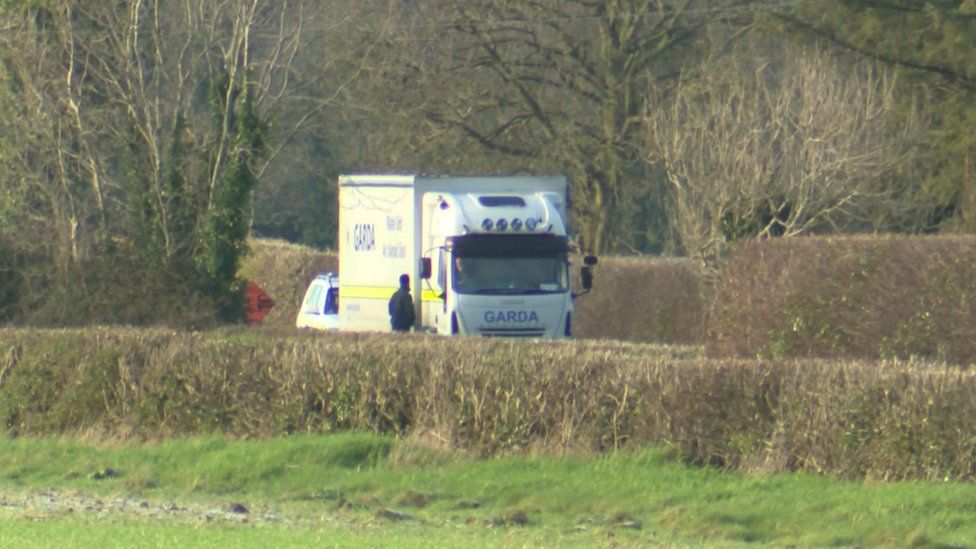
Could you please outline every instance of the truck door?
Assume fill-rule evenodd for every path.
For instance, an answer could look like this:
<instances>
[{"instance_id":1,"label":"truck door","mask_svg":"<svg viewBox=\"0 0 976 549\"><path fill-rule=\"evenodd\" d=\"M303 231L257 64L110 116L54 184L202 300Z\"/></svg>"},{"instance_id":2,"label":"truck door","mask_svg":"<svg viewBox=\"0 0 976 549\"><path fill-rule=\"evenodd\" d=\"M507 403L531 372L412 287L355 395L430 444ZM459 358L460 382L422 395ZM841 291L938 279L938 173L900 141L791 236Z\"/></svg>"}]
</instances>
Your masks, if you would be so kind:
<instances>
[{"instance_id":1,"label":"truck door","mask_svg":"<svg viewBox=\"0 0 976 549\"><path fill-rule=\"evenodd\" d=\"M423 280L420 287L421 303L421 315L418 328L433 330L440 332L440 320L443 315L444 307L444 294L445 282L443 249L435 249L429 252L432 275L429 279Z\"/></svg>"}]
</instances>

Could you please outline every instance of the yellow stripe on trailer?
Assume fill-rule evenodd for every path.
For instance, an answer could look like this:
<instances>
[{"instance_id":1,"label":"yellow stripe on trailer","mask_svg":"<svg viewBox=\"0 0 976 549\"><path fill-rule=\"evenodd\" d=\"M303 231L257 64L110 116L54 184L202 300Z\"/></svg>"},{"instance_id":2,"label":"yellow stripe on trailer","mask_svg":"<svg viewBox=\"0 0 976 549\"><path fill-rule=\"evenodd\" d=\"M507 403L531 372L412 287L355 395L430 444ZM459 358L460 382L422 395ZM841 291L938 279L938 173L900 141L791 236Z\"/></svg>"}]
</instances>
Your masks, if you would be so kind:
<instances>
[{"instance_id":1,"label":"yellow stripe on trailer","mask_svg":"<svg viewBox=\"0 0 976 549\"><path fill-rule=\"evenodd\" d=\"M349 298L374 299L390 299L397 289L396 288L381 286L354 286L340 285L340 299Z\"/></svg>"},{"instance_id":2,"label":"yellow stripe on trailer","mask_svg":"<svg viewBox=\"0 0 976 549\"><path fill-rule=\"evenodd\" d=\"M381 286L352 286L340 285L340 299L345 298L376 299L390 299L397 290L396 288ZM427 289L422 291L422 301L441 301L441 292L434 290Z\"/></svg>"}]
</instances>

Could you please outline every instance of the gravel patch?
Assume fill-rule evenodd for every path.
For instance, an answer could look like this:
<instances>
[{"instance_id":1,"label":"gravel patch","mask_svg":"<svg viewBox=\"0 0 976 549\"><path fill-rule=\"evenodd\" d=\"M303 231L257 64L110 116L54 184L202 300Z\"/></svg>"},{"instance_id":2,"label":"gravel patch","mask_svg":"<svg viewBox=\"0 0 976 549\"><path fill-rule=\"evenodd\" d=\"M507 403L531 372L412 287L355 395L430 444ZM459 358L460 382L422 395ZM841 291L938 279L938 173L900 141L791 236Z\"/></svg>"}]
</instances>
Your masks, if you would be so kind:
<instances>
[{"instance_id":1,"label":"gravel patch","mask_svg":"<svg viewBox=\"0 0 976 549\"><path fill-rule=\"evenodd\" d=\"M76 515L98 519L133 517L144 518L155 518L193 522L209 522L243 524L260 524L264 523L287 524L293 521L270 509L261 509L238 502L223 504L204 504L153 501L133 496L100 496L51 490L21 494L0 494L0 511L24 518L38 519L51 518L68 515Z\"/></svg>"}]
</instances>

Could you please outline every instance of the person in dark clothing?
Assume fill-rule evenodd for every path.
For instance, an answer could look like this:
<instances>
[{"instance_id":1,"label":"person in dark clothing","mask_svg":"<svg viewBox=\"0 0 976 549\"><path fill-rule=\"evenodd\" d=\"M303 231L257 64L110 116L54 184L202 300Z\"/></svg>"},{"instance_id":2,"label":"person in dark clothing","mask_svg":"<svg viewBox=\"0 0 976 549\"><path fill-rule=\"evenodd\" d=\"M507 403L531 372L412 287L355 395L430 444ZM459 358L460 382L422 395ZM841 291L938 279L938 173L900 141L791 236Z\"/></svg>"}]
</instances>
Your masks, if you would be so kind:
<instances>
[{"instance_id":1,"label":"person in dark clothing","mask_svg":"<svg viewBox=\"0 0 976 549\"><path fill-rule=\"evenodd\" d=\"M400 287L391 297L389 303L389 312L391 319L391 324L394 331L405 332L409 332L415 321L415 312L413 299L410 293L410 277L406 274L402 274L399 279Z\"/></svg>"}]
</instances>

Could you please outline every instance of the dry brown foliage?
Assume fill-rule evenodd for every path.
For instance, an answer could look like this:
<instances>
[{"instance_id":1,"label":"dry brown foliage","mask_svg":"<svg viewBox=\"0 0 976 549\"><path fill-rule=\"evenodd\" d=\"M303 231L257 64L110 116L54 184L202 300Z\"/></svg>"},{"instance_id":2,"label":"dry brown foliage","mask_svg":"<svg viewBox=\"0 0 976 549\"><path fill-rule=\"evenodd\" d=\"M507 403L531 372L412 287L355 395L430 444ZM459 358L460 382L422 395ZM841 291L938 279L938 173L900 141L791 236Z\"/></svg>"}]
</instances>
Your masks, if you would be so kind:
<instances>
[{"instance_id":1,"label":"dry brown foliage","mask_svg":"<svg viewBox=\"0 0 976 549\"><path fill-rule=\"evenodd\" d=\"M233 436L263 436L356 429L436 440L448 447L485 455L525 450L598 451L650 443L669 444L688 461L772 472L801 469L842 476L885 479L976 479L976 375L963 369L928 362L707 359L695 347L672 347L592 341L544 342L381 334L288 335L270 330L195 333L158 330L90 329L55 331L0 330L0 421L8 434L33 435L100 432L148 439L218 432Z\"/></svg>"},{"instance_id":2,"label":"dry brown foliage","mask_svg":"<svg viewBox=\"0 0 976 549\"><path fill-rule=\"evenodd\" d=\"M684 344L700 344L703 339L706 292L703 270L699 262L683 259L606 257L600 259L592 292L576 300L576 336L584 338L601 338L633 341Z\"/></svg>"},{"instance_id":3,"label":"dry brown foliage","mask_svg":"<svg viewBox=\"0 0 976 549\"><path fill-rule=\"evenodd\" d=\"M834 357L924 357L971 365L976 359L976 236L933 236L919 237L867 236L859 237L814 237L740 242L726 264L712 306L706 343L710 355L785 357L799 356Z\"/></svg>"}]
</instances>

